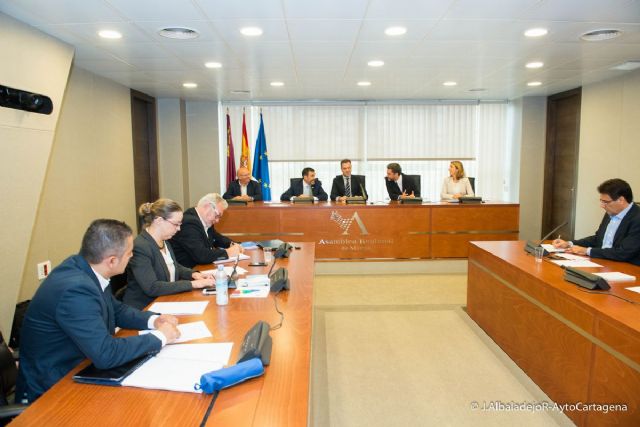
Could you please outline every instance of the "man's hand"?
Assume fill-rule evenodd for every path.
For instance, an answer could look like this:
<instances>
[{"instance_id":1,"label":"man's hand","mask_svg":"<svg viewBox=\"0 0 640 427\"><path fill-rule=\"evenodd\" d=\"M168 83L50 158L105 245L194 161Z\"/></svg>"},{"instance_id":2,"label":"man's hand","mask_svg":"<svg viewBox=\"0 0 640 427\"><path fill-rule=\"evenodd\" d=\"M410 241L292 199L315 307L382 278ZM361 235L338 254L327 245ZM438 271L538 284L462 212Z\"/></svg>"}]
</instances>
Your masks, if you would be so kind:
<instances>
[{"instance_id":1,"label":"man's hand","mask_svg":"<svg viewBox=\"0 0 640 427\"><path fill-rule=\"evenodd\" d=\"M154 322L154 325L155 329L159 329L162 324L167 323L176 326L180 323L179 322L178 318L172 315L165 314L161 314Z\"/></svg>"},{"instance_id":2,"label":"man's hand","mask_svg":"<svg viewBox=\"0 0 640 427\"><path fill-rule=\"evenodd\" d=\"M569 243L561 239L555 239L552 243L552 246L553 244L554 248L565 249L569 247Z\"/></svg>"},{"instance_id":3,"label":"man's hand","mask_svg":"<svg viewBox=\"0 0 640 427\"><path fill-rule=\"evenodd\" d=\"M587 248L585 247L575 245L570 248L569 248L565 251L571 253L578 255L587 255Z\"/></svg>"},{"instance_id":4,"label":"man's hand","mask_svg":"<svg viewBox=\"0 0 640 427\"><path fill-rule=\"evenodd\" d=\"M215 280L211 278L206 278L208 279L200 279L192 280L191 283L193 289L199 289L207 287L213 287L215 284Z\"/></svg>"},{"instance_id":5,"label":"man's hand","mask_svg":"<svg viewBox=\"0 0 640 427\"><path fill-rule=\"evenodd\" d=\"M241 196L237 196L233 197L233 200L238 200L247 201L253 201L253 199L251 196L247 195L239 195Z\"/></svg>"},{"instance_id":6,"label":"man's hand","mask_svg":"<svg viewBox=\"0 0 640 427\"><path fill-rule=\"evenodd\" d=\"M229 258L235 257L239 255L239 254L243 252L243 250L242 246L234 243L232 244L231 244L229 248L226 249L227 254Z\"/></svg>"},{"instance_id":7,"label":"man's hand","mask_svg":"<svg viewBox=\"0 0 640 427\"><path fill-rule=\"evenodd\" d=\"M347 197L345 196L340 196L336 198L336 201L339 202L346 202Z\"/></svg>"},{"instance_id":8,"label":"man's hand","mask_svg":"<svg viewBox=\"0 0 640 427\"><path fill-rule=\"evenodd\" d=\"M180 332L175 325L167 322L163 322L157 329L159 331L164 335L166 339L166 343L169 344L175 342L180 336Z\"/></svg>"}]
</instances>

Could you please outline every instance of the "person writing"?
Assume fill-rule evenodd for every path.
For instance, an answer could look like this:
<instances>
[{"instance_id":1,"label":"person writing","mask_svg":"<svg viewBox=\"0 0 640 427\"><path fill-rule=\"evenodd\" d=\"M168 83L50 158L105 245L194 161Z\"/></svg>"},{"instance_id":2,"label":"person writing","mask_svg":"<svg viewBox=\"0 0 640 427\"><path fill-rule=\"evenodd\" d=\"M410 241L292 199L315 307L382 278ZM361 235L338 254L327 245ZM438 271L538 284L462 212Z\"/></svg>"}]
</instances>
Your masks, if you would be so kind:
<instances>
[{"instance_id":1,"label":"person writing","mask_svg":"<svg viewBox=\"0 0 640 427\"><path fill-rule=\"evenodd\" d=\"M233 181L229 184L229 187L222 197L227 200L232 199L232 200L251 201L262 201L262 192L260 183L251 179L251 174L248 168L244 167L240 167L237 172L237 179Z\"/></svg>"},{"instance_id":2,"label":"person writing","mask_svg":"<svg viewBox=\"0 0 640 427\"><path fill-rule=\"evenodd\" d=\"M349 197L358 196L365 197L366 191L364 188L364 184L361 177L352 175L352 165L350 159L345 159L340 162L342 174L337 176L333 179L332 187L330 197L332 201L344 202Z\"/></svg>"},{"instance_id":3,"label":"person writing","mask_svg":"<svg viewBox=\"0 0 640 427\"><path fill-rule=\"evenodd\" d=\"M134 240L133 255L127 269L127 278L128 282L124 297L123 302L135 308L141 309L160 296L213 286L215 282L211 275L206 275L192 270L179 264L168 241L180 228L183 216L182 209L175 201L168 199L159 199L152 203L145 203L140 206L139 213L144 229Z\"/></svg>"},{"instance_id":4,"label":"person writing","mask_svg":"<svg viewBox=\"0 0 640 427\"><path fill-rule=\"evenodd\" d=\"M600 206L604 209L605 214L595 234L585 238L573 241L565 241L559 238L553 241L553 246L557 248L564 248L568 252L580 255L585 255L595 258L601 258L629 262L636 265L640 265L640 208L633 203L633 194L630 186L625 180L615 178L605 181L597 187L600 197Z\"/></svg>"},{"instance_id":5,"label":"person writing","mask_svg":"<svg viewBox=\"0 0 640 427\"><path fill-rule=\"evenodd\" d=\"M458 199L462 196L474 196L474 192L468 179L465 174L463 164L459 161L451 161L449 168L449 176L444 180L441 192L441 199L445 200L450 199Z\"/></svg>"},{"instance_id":6,"label":"person writing","mask_svg":"<svg viewBox=\"0 0 640 427\"><path fill-rule=\"evenodd\" d=\"M227 237L215 231L214 224L219 222L228 206L228 202L216 193L209 193L201 198L196 206L185 211L182 220L182 224L179 230L170 240L178 262L185 267L192 268L197 265L212 263L217 260L236 256L244 251L242 246L233 242Z\"/></svg>"},{"instance_id":7,"label":"person writing","mask_svg":"<svg viewBox=\"0 0 640 427\"><path fill-rule=\"evenodd\" d=\"M386 186L390 200L397 200L403 198L411 198L420 197L420 192L416 184L411 177L402 173L402 167L397 163L389 163L387 166L387 173L385 179Z\"/></svg>"},{"instance_id":8,"label":"person writing","mask_svg":"<svg viewBox=\"0 0 640 427\"><path fill-rule=\"evenodd\" d=\"M131 228L125 223L111 219L100 219L92 222L84 235L79 254L69 257L54 269L38 288L25 314L21 334L19 374L16 386L16 402L25 403L33 402L87 357L99 369L108 369L121 365L146 354L158 351L165 345L173 342L181 335L177 328L178 319L170 315L159 315L134 309L116 300L109 287L110 277L123 273L132 255L133 241ZM128 329L154 329L150 334L124 337L113 337L116 326Z\"/></svg>"},{"instance_id":9,"label":"person writing","mask_svg":"<svg viewBox=\"0 0 640 427\"><path fill-rule=\"evenodd\" d=\"M294 179L289 189L282 194L280 198L281 201L287 201L292 200L297 197L302 197L313 198L320 201L328 201L328 194L323 190L321 181L316 178L316 173L314 169L306 166L302 171L302 178Z\"/></svg>"}]
</instances>

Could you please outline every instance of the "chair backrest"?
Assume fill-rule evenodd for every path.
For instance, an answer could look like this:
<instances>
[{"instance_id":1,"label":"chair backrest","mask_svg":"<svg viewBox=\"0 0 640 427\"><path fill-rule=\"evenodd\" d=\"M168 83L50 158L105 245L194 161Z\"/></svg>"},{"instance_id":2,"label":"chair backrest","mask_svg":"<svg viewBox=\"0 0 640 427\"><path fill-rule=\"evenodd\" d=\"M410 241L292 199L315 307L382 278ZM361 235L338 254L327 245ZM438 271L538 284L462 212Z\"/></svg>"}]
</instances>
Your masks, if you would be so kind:
<instances>
[{"instance_id":1,"label":"chair backrest","mask_svg":"<svg viewBox=\"0 0 640 427\"><path fill-rule=\"evenodd\" d=\"M4 341L0 343L0 406L4 406L8 404L8 400L9 396L14 390L18 374L18 370L12 352Z\"/></svg>"},{"instance_id":2,"label":"chair backrest","mask_svg":"<svg viewBox=\"0 0 640 427\"><path fill-rule=\"evenodd\" d=\"M22 326L23 321L27 310L31 300L27 300L21 302L17 304L15 309L11 332L10 338L8 343L13 349L18 349L20 345L20 334Z\"/></svg>"},{"instance_id":3,"label":"chair backrest","mask_svg":"<svg viewBox=\"0 0 640 427\"><path fill-rule=\"evenodd\" d=\"M416 185L417 189L420 193L421 195L421 175L413 175L407 174L408 177L412 178Z\"/></svg>"},{"instance_id":4,"label":"chair backrest","mask_svg":"<svg viewBox=\"0 0 640 427\"><path fill-rule=\"evenodd\" d=\"M366 176L364 175L357 175L353 174L352 176L356 177L360 179L362 182L364 187L365 186L366 188Z\"/></svg>"},{"instance_id":5,"label":"chair backrest","mask_svg":"<svg viewBox=\"0 0 640 427\"><path fill-rule=\"evenodd\" d=\"M290 178L290 186L293 186L294 185L296 181L303 179L301 178Z\"/></svg>"},{"instance_id":6,"label":"chair backrest","mask_svg":"<svg viewBox=\"0 0 640 427\"><path fill-rule=\"evenodd\" d=\"M467 177L470 183L472 189L475 195L476 190L475 189L475 177Z\"/></svg>"}]
</instances>

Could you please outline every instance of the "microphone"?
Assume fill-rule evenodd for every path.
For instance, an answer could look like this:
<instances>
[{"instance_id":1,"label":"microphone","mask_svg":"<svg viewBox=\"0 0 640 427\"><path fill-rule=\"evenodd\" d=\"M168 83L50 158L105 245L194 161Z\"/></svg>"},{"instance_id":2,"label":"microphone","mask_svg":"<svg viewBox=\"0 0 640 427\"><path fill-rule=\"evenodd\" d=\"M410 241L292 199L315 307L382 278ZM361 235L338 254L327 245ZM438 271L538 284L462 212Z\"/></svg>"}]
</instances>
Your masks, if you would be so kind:
<instances>
[{"instance_id":1,"label":"microphone","mask_svg":"<svg viewBox=\"0 0 640 427\"><path fill-rule=\"evenodd\" d=\"M360 181L359 185L363 196L366 202L368 200L368 196L364 187L362 183Z\"/></svg>"},{"instance_id":2,"label":"microphone","mask_svg":"<svg viewBox=\"0 0 640 427\"><path fill-rule=\"evenodd\" d=\"M548 233L541 239L537 243L530 240L526 242L524 249L528 254L534 254L535 248L539 247L544 240L545 240L555 232L564 226L568 224L568 221L565 221L553 229ZM542 256L548 256L549 252L545 249Z\"/></svg>"}]
</instances>

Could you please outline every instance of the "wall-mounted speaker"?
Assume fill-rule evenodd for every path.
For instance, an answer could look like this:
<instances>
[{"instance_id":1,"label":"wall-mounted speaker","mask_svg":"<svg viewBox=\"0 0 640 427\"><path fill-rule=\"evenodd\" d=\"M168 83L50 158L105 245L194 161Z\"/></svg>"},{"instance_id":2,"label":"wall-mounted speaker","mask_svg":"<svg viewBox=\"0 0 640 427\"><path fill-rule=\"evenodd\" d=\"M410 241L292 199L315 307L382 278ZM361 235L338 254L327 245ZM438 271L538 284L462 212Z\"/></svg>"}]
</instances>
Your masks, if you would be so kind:
<instances>
[{"instance_id":1,"label":"wall-mounted speaker","mask_svg":"<svg viewBox=\"0 0 640 427\"><path fill-rule=\"evenodd\" d=\"M53 107L52 101L48 96L0 85L0 107L11 108L41 114L51 114Z\"/></svg>"}]
</instances>

